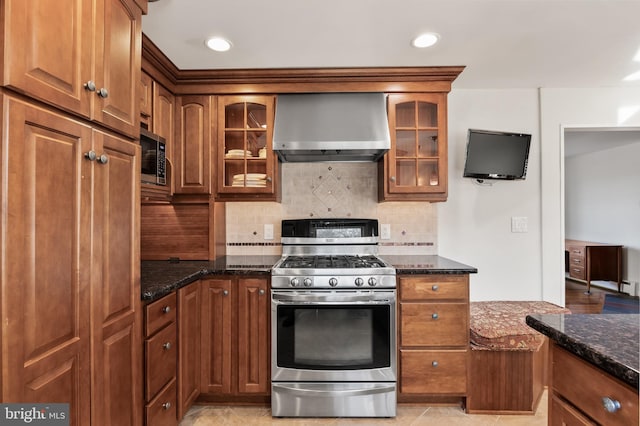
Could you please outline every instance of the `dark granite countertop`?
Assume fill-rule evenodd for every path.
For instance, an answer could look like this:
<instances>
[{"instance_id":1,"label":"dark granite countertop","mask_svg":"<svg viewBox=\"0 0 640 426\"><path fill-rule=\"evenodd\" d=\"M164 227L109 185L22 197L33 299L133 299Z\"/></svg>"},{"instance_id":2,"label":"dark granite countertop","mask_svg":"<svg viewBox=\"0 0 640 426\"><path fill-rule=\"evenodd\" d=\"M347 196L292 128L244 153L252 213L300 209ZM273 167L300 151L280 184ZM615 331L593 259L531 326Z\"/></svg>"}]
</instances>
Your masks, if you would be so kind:
<instances>
[{"instance_id":1,"label":"dark granite countertop","mask_svg":"<svg viewBox=\"0 0 640 426\"><path fill-rule=\"evenodd\" d=\"M272 266L279 260L281 256L224 256L212 261L180 261L176 262L166 261L141 261L141 284L142 300L148 302L158 299L207 275L270 275Z\"/></svg>"},{"instance_id":2,"label":"dark granite countertop","mask_svg":"<svg viewBox=\"0 0 640 426\"><path fill-rule=\"evenodd\" d=\"M270 275L272 266L279 260L281 256L224 256L212 261L141 261L141 284L142 300L148 302L156 300L182 287L208 275ZM379 256L395 267L397 274L459 274L476 273L477 269L440 256L430 255L392 255L394 256Z\"/></svg>"},{"instance_id":3,"label":"dark granite countertop","mask_svg":"<svg viewBox=\"0 0 640 426\"><path fill-rule=\"evenodd\" d=\"M397 275L412 274L462 274L477 273L477 269L473 267L457 262L447 258L436 255L380 255L381 258L395 267Z\"/></svg>"},{"instance_id":4,"label":"dark granite countertop","mask_svg":"<svg viewBox=\"0 0 640 426\"><path fill-rule=\"evenodd\" d=\"M526 317L526 323L536 330L547 336L560 346L572 353L638 390L640 363L639 353L640 347L640 315L636 314L533 314Z\"/></svg>"}]
</instances>

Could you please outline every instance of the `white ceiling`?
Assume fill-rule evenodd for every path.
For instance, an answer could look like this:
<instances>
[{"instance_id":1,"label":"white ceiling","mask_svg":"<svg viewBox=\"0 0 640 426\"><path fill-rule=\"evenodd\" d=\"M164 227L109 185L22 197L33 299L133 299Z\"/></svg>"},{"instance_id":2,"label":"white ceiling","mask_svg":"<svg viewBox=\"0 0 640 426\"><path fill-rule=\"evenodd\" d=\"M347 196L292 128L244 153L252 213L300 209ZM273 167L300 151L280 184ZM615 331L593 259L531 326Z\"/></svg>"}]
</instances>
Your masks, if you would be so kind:
<instances>
[{"instance_id":1,"label":"white ceiling","mask_svg":"<svg viewBox=\"0 0 640 426\"><path fill-rule=\"evenodd\" d=\"M143 32L181 69L293 68L308 67L463 66L467 67L453 84L454 88L477 89L557 87L583 87L640 86L640 81L622 81L624 77L640 70L640 0L269 0L159 0L149 3L148 14L143 17ZM425 31L437 32L441 38L436 46L420 50L410 46L411 38ZM224 54L205 49L204 40L213 35L223 36L232 42L233 48Z\"/></svg>"}]
</instances>

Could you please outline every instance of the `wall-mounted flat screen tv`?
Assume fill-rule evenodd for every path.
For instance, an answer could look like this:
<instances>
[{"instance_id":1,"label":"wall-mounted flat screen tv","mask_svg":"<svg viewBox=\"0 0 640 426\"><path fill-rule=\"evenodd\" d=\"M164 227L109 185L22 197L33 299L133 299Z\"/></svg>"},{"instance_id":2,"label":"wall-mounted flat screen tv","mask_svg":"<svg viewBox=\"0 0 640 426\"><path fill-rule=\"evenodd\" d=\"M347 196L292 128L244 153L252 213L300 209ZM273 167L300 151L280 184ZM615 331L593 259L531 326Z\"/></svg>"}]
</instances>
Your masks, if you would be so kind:
<instances>
[{"instance_id":1,"label":"wall-mounted flat screen tv","mask_svg":"<svg viewBox=\"0 0 640 426\"><path fill-rule=\"evenodd\" d=\"M480 180L489 179L512 180L525 179L527 170L528 158L531 138L530 134L496 131L469 129L467 141L466 157L463 176Z\"/></svg>"}]
</instances>

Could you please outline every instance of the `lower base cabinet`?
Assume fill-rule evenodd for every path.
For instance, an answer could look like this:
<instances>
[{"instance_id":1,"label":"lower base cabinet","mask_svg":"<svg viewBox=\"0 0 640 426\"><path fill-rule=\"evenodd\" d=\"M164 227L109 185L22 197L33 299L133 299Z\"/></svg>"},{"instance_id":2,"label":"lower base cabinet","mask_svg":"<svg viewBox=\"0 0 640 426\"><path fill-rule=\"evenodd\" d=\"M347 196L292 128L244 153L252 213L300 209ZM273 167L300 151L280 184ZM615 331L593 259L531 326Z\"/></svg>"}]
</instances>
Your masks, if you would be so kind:
<instances>
[{"instance_id":1,"label":"lower base cabinet","mask_svg":"<svg viewBox=\"0 0 640 426\"><path fill-rule=\"evenodd\" d=\"M226 276L202 280L202 353L201 400L220 402L268 402L270 390L270 355L269 351L270 331L270 322L268 278L259 277L247 277Z\"/></svg>"},{"instance_id":2,"label":"lower base cabinet","mask_svg":"<svg viewBox=\"0 0 640 426\"><path fill-rule=\"evenodd\" d=\"M182 418L200 394L201 362L201 315L201 282L197 281L178 290L177 298L178 306L178 363L177 412L178 420Z\"/></svg>"},{"instance_id":3,"label":"lower base cabinet","mask_svg":"<svg viewBox=\"0 0 640 426\"><path fill-rule=\"evenodd\" d=\"M398 402L416 402L441 401L465 398L467 391L467 367L469 352L469 275L435 275L418 275L398 276L399 302L399 323L398 327L399 345L398 354L399 387Z\"/></svg>"},{"instance_id":4,"label":"lower base cabinet","mask_svg":"<svg viewBox=\"0 0 640 426\"><path fill-rule=\"evenodd\" d=\"M551 387L549 391L549 426L574 425L604 425L611 426L636 425L640 424L638 390L620 381L602 370L574 355L554 343L551 346Z\"/></svg>"}]
</instances>

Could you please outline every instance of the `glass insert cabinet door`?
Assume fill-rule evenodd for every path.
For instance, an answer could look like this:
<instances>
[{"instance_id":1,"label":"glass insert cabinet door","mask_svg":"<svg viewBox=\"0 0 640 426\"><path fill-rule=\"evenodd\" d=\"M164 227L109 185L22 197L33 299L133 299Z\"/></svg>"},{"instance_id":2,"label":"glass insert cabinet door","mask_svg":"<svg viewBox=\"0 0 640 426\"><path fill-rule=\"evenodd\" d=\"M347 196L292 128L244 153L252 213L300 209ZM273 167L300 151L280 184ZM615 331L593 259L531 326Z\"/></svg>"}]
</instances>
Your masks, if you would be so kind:
<instances>
[{"instance_id":1,"label":"glass insert cabinet door","mask_svg":"<svg viewBox=\"0 0 640 426\"><path fill-rule=\"evenodd\" d=\"M446 192L447 166L447 157L445 104L446 100L443 94L436 93L432 94L413 94L389 95L388 99L391 140L391 148L388 160L388 187L390 193L432 193Z\"/></svg>"},{"instance_id":2,"label":"glass insert cabinet door","mask_svg":"<svg viewBox=\"0 0 640 426\"><path fill-rule=\"evenodd\" d=\"M219 174L218 179L220 192L265 192L269 193L273 192L273 176L272 131L274 98L270 96L220 96L218 110L220 112L218 126L219 144Z\"/></svg>"}]
</instances>

